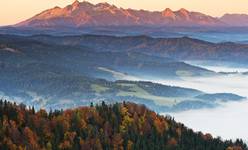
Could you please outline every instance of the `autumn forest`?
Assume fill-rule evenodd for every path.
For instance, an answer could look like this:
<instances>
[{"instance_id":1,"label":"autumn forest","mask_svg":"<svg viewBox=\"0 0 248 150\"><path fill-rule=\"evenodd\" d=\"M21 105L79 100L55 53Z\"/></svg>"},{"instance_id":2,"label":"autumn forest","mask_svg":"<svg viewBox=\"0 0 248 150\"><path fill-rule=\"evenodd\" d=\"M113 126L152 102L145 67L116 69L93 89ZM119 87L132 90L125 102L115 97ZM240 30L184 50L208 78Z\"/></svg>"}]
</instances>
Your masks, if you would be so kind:
<instances>
[{"instance_id":1,"label":"autumn forest","mask_svg":"<svg viewBox=\"0 0 248 150\"><path fill-rule=\"evenodd\" d=\"M0 150L53 150L69 150L73 149L78 150L94 150L109 149L122 150L141 149L146 150L151 149L158 150L162 149L175 150L179 149L182 150L225 150L238 150L247 149L247 145L242 140L230 141L224 141L219 138L214 138L209 134L197 133L192 130L187 128L182 124L175 122L171 116L163 117L148 109L143 105L139 105L127 102L119 103L108 105L104 102L100 105L91 104L91 106L68 110L58 110L48 112L44 110L35 111L33 107L27 108L24 104L17 105L17 104L5 101L0 101Z\"/></svg>"}]
</instances>

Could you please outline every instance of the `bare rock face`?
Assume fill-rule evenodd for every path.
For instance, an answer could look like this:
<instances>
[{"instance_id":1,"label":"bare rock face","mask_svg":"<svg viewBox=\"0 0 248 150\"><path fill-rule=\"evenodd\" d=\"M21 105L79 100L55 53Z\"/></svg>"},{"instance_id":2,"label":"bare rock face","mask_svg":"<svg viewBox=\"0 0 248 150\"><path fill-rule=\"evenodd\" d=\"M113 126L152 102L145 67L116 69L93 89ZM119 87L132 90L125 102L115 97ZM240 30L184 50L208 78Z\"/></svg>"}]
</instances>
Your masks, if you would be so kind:
<instances>
[{"instance_id":1,"label":"bare rock face","mask_svg":"<svg viewBox=\"0 0 248 150\"><path fill-rule=\"evenodd\" d=\"M176 18L176 14L169 8L167 8L162 12L162 16L169 18L171 18L173 20L177 19Z\"/></svg>"},{"instance_id":2,"label":"bare rock face","mask_svg":"<svg viewBox=\"0 0 248 150\"><path fill-rule=\"evenodd\" d=\"M191 12L183 8L177 11L173 11L168 8L161 12L155 12L143 10L138 10L118 8L116 6L105 3L100 3L95 5L90 3L86 1L80 2L76 0L74 3L63 8L57 7L47 10L27 20L20 23L16 24L16 26L21 27L73 27L96 26L130 26L134 25L153 26L167 26L171 25L176 26L217 26L223 24L218 19L207 15L196 12Z\"/></svg>"},{"instance_id":3,"label":"bare rock face","mask_svg":"<svg viewBox=\"0 0 248 150\"><path fill-rule=\"evenodd\" d=\"M220 19L221 21L226 23L227 25L232 26L248 26L248 15L246 14L227 14L223 15Z\"/></svg>"}]
</instances>

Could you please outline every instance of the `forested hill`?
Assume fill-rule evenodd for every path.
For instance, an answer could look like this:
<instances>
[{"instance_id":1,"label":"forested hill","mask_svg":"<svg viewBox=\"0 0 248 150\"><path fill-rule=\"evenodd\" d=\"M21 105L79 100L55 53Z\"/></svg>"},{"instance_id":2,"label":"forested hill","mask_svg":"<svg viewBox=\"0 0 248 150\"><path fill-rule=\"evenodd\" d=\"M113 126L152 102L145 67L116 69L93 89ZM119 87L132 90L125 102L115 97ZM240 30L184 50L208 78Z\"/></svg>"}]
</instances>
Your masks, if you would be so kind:
<instances>
[{"instance_id":1,"label":"forested hill","mask_svg":"<svg viewBox=\"0 0 248 150\"><path fill-rule=\"evenodd\" d=\"M174 122L173 118L160 116L154 112L149 110L144 106L131 103L127 103L107 105L103 102L100 106L82 107L71 110L47 112L44 109L37 112L31 108L27 109L24 105L18 105L4 101L0 101L0 118L1 122L0 127L0 149L3 150L20 150L24 149L31 150L55 150L59 149L64 150L74 150L81 149L85 150L92 149L96 150L107 149L105 150L111 149L130 150L128 149L157 150L165 149L172 150L243 150L247 149L247 147L240 139L235 142L227 141L223 141L219 138L214 138L209 134L196 133L186 127L182 124Z\"/></svg>"}]
</instances>

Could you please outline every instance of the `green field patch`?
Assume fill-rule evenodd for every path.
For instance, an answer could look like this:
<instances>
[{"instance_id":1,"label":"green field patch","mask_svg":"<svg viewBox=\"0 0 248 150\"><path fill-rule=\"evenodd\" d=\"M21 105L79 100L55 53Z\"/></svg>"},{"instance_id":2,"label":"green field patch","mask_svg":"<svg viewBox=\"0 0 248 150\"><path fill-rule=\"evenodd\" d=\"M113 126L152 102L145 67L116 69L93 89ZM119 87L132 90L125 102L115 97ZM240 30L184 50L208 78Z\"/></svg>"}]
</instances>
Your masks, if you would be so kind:
<instances>
[{"instance_id":1,"label":"green field patch","mask_svg":"<svg viewBox=\"0 0 248 150\"><path fill-rule=\"evenodd\" d=\"M101 85L96 84L92 84L91 87L91 89L97 93L107 92L106 91L110 89L107 87L105 87Z\"/></svg>"},{"instance_id":2,"label":"green field patch","mask_svg":"<svg viewBox=\"0 0 248 150\"><path fill-rule=\"evenodd\" d=\"M161 105L172 106L176 104L175 101L176 103L175 99L166 97L156 96L149 93L143 89L138 86L134 84L121 84L123 83L119 84L119 85L126 86L130 87L128 92L126 91L119 91L119 93L117 93L117 96L121 96L125 97L129 96L134 97L145 99L151 100L155 102L157 104Z\"/></svg>"},{"instance_id":3,"label":"green field patch","mask_svg":"<svg viewBox=\"0 0 248 150\"><path fill-rule=\"evenodd\" d=\"M117 85L128 87L133 87L137 85L130 83L129 83L118 83Z\"/></svg>"},{"instance_id":4,"label":"green field patch","mask_svg":"<svg viewBox=\"0 0 248 150\"><path fill-rule=\"evenodd\" d=\"M177 72L176 70L176 75L179 76L184 76L188 77L193 76L193 73L189 71L183 70L178 70Z\"/></svg>"}]
</instances>

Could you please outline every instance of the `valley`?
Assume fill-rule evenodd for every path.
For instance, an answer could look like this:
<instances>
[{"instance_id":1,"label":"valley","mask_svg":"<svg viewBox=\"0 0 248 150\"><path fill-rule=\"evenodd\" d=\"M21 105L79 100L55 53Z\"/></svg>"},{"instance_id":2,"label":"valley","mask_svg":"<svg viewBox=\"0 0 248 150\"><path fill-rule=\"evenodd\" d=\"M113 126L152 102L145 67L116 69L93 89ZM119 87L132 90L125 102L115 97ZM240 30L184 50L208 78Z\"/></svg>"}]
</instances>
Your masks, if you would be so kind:
<instances>
[{"instance_id":1,"label":"valley","mask_svg":"<svg viewBox=\"0 0 248 150\"><path fill-rule=\"evenodd\" d=\"M199 51L203 47L209 46L214 48L217 44L186 38L158 39L144 36L130 37L98 36L94 35L70 36L52 36L46 35L28 36L0 35L1 49L0 48L1 67L1 96L7 99L25 103L29 105L33 105L37 108L44 108L48 109L53 108L69 108L81 105L88 105L92 102L98 102L105 101L111 103L125 100L143 104L158 112L170 112L206 108L212 108L220 106L220 102L241 101L245 99L243 93L236 93L236 91L220 90L216 90L209 91L202 85L196 86L198 82L201 83L207 79L223 79L229 76L216 71L212 71L201 66L183 62L180 58L169 55L171 50L183 47L182 43L200 45ZM185 51L185 56L194 54L194 51ZM205 60L212 59L213 55L208 55ZM168 53L159 57L157 53ZM174 49L170 44L177 43ZM162 44L163 48L156 46ZM191 59L191 57L185 57L185 59ZM243 47L247 45L236 45Z\"/></svg>"},{"instance_id":2,"label":"valley","mask_svg":"<svg viewBox=\"0 0 248 150\"><path fill-rule=\"evenodd\" d=\"M45 0L39 1L11 1L1 0L0 6L0 150L140 150L248 150L247 126L248 100L248 16L246 7L248 2L231 0L207 1L188 0L184 2L179 0L167 1L158 0L152 1L126 1L75 0L72 4L70 0L58 1Z\"/></svg>"}]
</instances>

